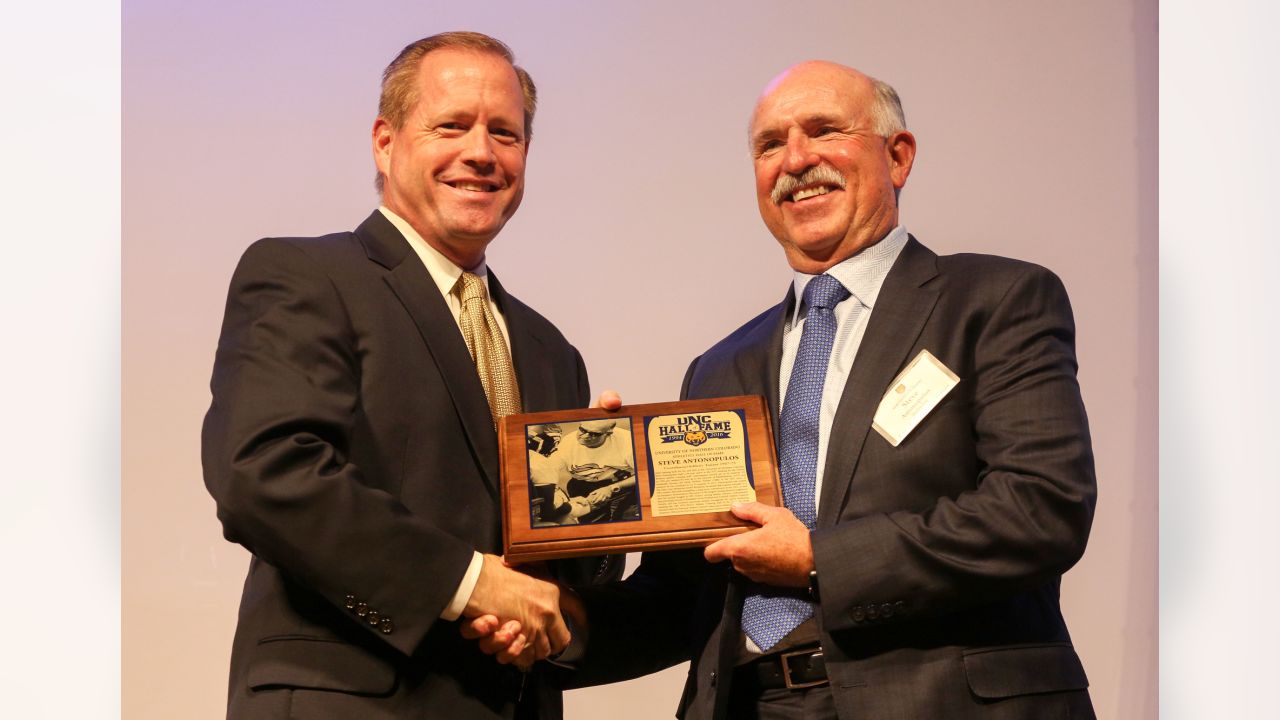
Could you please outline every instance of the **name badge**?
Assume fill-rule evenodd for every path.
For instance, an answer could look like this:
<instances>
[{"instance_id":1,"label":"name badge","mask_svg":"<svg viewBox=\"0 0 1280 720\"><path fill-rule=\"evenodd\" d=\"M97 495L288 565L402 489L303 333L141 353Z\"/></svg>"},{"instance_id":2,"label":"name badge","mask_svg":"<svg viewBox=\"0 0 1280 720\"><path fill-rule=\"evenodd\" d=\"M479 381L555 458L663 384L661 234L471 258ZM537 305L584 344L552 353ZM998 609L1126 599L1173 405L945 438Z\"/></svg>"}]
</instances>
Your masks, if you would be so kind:
<instances>
[{"instance_id":1,"label":"name badge","mask_svg":"<svg viewBox=\"0 0 1280 720\"><path fill-rule=\"evenodd\" d=\"M872 427L893 446L897 447L902 441L939 403L961 379L927 350L922 350L893 381L881 401L875 414Z\"/></svg>"}]
</instances>

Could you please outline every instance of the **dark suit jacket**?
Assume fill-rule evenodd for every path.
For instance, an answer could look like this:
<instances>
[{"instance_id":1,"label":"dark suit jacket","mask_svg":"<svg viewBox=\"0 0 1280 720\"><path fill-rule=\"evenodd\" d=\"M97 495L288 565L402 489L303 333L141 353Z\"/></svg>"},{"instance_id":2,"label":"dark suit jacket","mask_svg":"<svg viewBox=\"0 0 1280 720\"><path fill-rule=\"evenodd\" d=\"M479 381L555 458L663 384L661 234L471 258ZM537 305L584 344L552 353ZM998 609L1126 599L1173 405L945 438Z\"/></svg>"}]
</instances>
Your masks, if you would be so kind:
<instances>
[{"instance_id":1,"label":"dark suit jacket","mask_svg":"<svg viewBox=\"0 0 1280 720\"><path fill-rule=\"evenodd\" d=\"M458 623L439 621L475 551L501 553L498 450L485 396L464 341L439 291L410 245L380 212L375 212L353 233L259 241L247 250L233 276L211 384L213 399L203 430L203 471L227 537L253 552L232 653L228 716L236 718L486 718L513 717L517 696L547 717L559 717L559 697L536 672L526 677L484 655L459 635ZM590 402L587 377L580 355L548 321L511 296L490 274L490 292L505 314L525 411L584 407ZM557 572L577 583L617 575L598 560L561 564Z\"/></svg>"},{"instance_id":2,"label":"dark suit jacket","mask_svg":"<svg viewBox=\"0 0 1280 720\"><path fill-rule=\"evenodd\" d=\"M848 720L887 720L1093 717L1085 676L1059 609L1059 577L1082 556L1092 518L1096 486L1087 423L1076 379L1074 323L1061 281L1041 267L1002 258L974 255L937 256L911 238L885 280L834 419L824 471L817 529L811 534L822 593L817 618L839 716ZM678 715L690 718L724 718L735 651L741 642L742 579L723 564L712 568L695 552L649 553L626 583L584 591L591 616L591 640L577 683L609 682L693 659ZM791 298L752 320L692 363L681 394L693 398L758 393L767 397L776 425L782 326L795 301ZM962 380L897 448L870 429L877 405L893 379L923 349L928 349Z\"/></svg>"}]
</instances>

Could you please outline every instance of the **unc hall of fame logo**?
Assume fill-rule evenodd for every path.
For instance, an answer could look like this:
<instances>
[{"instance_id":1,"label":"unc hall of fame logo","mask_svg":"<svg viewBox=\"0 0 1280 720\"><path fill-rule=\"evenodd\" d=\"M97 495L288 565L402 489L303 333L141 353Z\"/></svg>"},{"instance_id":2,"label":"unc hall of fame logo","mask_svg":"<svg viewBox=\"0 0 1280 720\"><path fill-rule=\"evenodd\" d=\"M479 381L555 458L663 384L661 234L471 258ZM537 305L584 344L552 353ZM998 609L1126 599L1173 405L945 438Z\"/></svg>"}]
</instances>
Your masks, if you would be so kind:
<instances>
[{"instance_id":1,"label":"unc hall of fame logo","mask_svg":"<svg viewBox=\"0 0 1280 720\"><path fill-rule=\"evenodd\" d=\"M708 415L691 415L687 416L676 416L674 424L659 424L658 433L663 443L682 442L694 447L704 444L710 439L726 439L731 437L732 429L731 422L727 420L715 421Z\"/></svg>"}]
</instances>

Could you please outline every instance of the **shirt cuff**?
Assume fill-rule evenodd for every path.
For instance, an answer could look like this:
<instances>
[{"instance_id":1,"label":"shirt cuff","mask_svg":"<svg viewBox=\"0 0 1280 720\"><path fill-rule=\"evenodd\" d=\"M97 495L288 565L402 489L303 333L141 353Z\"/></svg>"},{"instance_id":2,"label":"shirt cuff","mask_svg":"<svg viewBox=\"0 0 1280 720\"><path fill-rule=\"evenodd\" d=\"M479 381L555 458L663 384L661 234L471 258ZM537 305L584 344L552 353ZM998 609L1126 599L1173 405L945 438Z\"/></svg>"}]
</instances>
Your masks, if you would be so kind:
<instances>
[{"instance_id":1,"label":"shirt cuff","mask_svg":"<svg viewBox=\"0 0 1280 720\"><path fill-rule=\"evenodd\" d=\"M451 621L458 619L461 615L474 590L480 576L483 564L483 558L480 552L474 552L469 567L462 578L450 603L440 615L440 620Z\"/></svg>"}]
</instances>

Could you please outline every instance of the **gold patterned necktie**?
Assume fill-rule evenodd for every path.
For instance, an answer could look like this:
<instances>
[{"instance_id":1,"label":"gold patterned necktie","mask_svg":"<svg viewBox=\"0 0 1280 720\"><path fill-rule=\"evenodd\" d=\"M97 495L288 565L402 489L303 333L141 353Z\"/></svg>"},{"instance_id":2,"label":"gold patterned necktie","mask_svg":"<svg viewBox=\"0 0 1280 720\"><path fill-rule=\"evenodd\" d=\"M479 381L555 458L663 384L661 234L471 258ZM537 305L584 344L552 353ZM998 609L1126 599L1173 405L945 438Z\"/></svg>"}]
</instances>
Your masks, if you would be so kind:
<instances>
[{"instance_id":1,"label":"gold patterned necktie","mask_svg":"<svg viewBox=\"0 0 1280 720\"><path fill-rule=\"evenodd\" d=\"M521 412L521 399L509 351L502 332L490 310L485 285L477 275L464 271L454 288L454 292L460 299L459 325L467 347L474 361L489 404L495 428L500 417Z\"/></svg>"}]
</instances>

